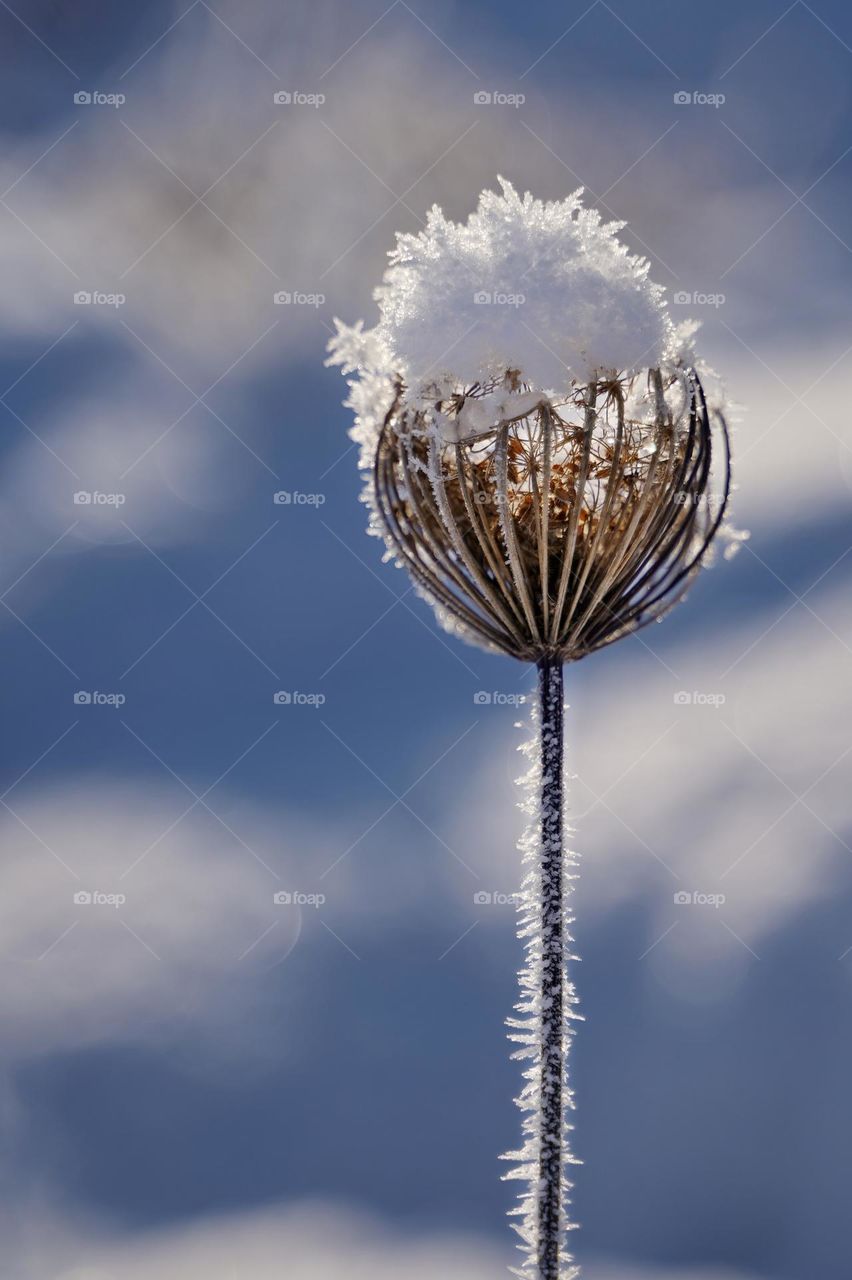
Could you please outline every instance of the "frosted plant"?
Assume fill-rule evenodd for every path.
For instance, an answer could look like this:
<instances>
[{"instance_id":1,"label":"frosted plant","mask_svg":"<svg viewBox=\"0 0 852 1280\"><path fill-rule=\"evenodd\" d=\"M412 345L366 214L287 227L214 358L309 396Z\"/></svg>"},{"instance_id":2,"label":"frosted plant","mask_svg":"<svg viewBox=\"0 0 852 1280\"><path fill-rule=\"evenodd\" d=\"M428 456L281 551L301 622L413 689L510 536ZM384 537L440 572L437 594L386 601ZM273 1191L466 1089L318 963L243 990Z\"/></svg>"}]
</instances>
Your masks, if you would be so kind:
<instances>
[{"instance_id":1,"label":"frosted plant","mask_svg":"<svg viewBox=\"0 0 852 1280\"><path fill-rule=\"evenodd\" d=\"M691 329L673 327L660 288L648 280L648 263L631 255L615 236L622 224L606 224L574 194L561 202L543 203L502 183L502 195L486 191L466 224L457 226L434 207L423 233L400 236L382 285L375 291L381 318L373 331L338 324L328 358L348 375L371 530L386 543L387 556L406 568L447 629L477 644L537 665L539 693L527 786L528 828L521 844L526 869L518 929L527 949L519 1002L509 1030L526 1065L519 1104L524 1114L522 1149L508 1156L523 1187L516 1213L525 1261L516 1274L527 1280L569 1280L579 1274L566 1247L570 1189L567 1060L576 1000L567 972L571 945L569 895L575 859L564 847L562 667L661 617L682 595L721 529L732 551L744 536L723 526L731 478L721 390L693 353Z\"/></svg>"}]
</instances>

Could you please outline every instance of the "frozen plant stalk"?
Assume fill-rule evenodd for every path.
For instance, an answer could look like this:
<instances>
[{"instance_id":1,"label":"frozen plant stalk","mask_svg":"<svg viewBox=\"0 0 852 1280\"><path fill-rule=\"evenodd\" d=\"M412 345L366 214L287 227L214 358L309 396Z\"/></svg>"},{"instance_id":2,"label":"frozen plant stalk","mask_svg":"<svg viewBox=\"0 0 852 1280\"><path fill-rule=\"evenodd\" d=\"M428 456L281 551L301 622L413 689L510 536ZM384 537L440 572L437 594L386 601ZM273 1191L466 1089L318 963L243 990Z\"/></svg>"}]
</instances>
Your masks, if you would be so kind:
<instances>
[{"instance_id":1,"label":"frozen plant stalk","mask_svg":"<svg viewBox=\"0 0 852 1280\"><path fill-rule=\"evenodd\" d=\"M519 932L527 948L517 1017L508 1022L526 1067L522 1095L524 1143L510 1174L524 1183L518 1208L523 1280L569 1280L579 1274L565 1243L569 1223L567 1055L575 997L568 975L571 917L566 903L574 862L564 846L562 664L574 661L659 618L681 597L723 524L730 485L728 442L721 393L694 357L690 328L676 330L646 265L615 239L621 224L605 225L574 196L544 204L502 182L502 194L485 191L466 225L453 224L435 207L422 234L401 236L377 294L381 321L371 332L339 325L329 358L348 375L371 531L385 540L388 556L404 566L447 630L491 650L537 665L539 692L530 826L522 844L526 867Z\"/></svg>"},{"instance_id":2,"label":"frozen plant stalk","mask_svg":"<svg viewBox=\"0 0 852 1280\"><path fill-rule=\"evenodd\" d=\"M509 1018L510 1038L521 1046L513 1056L530 1062L518 1104L524 1114L524 1149L504 1156L516 1163L508 1177L521 1179L528 1185L515 1212L523 1220L518 1229L528 1253L528 1266L516 1273L522 1276L573 1277L579 1272L560 1248L570 1224L566 1217L570 1186L564 1166L572 1161L565 1112L573 1103L567 1076L569 1025L576 999L566 968L572 919L568 905L569 879L576 860L563 846L563 699L561 662L543 658L538 665L539 688L537 753L529 779L531 824L521 844L529 870L525 879L519 936L526 941L527 965L520 975L521 999L516 1008L521 1018Z\"/></svg>"}]
</instances>

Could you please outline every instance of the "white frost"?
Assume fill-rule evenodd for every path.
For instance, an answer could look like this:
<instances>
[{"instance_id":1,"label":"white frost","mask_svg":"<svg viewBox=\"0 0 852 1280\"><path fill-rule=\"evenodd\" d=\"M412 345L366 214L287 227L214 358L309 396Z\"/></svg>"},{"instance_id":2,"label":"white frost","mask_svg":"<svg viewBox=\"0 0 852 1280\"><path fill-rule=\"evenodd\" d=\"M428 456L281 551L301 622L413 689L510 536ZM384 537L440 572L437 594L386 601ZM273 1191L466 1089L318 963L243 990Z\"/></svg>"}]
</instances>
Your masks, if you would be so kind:
<instances>
[{"instance_id":1,"label":"white frost","mask_svg":"<svg viewBox=\"0 0 852 1280\"><path fill-rule=\"evenodd\" d=\"M525 965L519 974L520 998L515 1007L516 1016L507 1019L510 1041L517 1045L511 1056L522 1063L524 1084L515 1102L524 1116L521 1148L501 1157L512 1164L503 1178L521 1183L516 1207L509 1212L521 1241L518 1247L524 1256L521 1266L510 1270L521 1280L539 1280L538 1253L538 1204L544 1188L539 1179L542 1144L540 1105L544 1068L541 1049L542 1027L548 1009L541 990L544 955L542 929L543 907L542 837L544 811L541 800L542 777L541 762L542 729L540 708L536 699L532 700L532 737L519 748L529 763L528 771L517 780L523 791L519 807L529 820L518 846L523 855L524 875L518 906L518 935L525 945ZM562 1048L561 1056L563 1103L560 1235L561 1239L559 1280L577 1280L580 1273L567 1247L566 1234L575 1228L570 1212L570 1194L573 1186L564 1167L580 1163L570 1150L573 1127L566 1116L576 1105L568 1076L568 1058L576 1021L581 1021L575 988L566 970L563 1003ZM573 833L567 822L563 828L563 937L566 950L561 958L564 965L579 961L573 950L571 893L578 874L578 855L565 844Z\"/></svg>"},{"instance_id":2,"label":"white frost","mask_svg":"<svg viewBox=\"0 0 852 1280\"><path fill-rule=\"evenodd\" d=\"M575 380L585 382L599 369L625 373L657 364L669 357L674 331L659 288L648 280L648 262L630 254L615 236L624 223L603 224L599 212L581 206L582 188L561 201L547 202L519 193L501 178L502 194L484 190L477 209L464 224L453 223L435 206L422 233L399 235L382 285L375 292L381 316L375 334L412 390L435 386L470 386L486 377L501 378L507 369L517 370L528 386L559 394Z\"/></svg>"}]
</instances>

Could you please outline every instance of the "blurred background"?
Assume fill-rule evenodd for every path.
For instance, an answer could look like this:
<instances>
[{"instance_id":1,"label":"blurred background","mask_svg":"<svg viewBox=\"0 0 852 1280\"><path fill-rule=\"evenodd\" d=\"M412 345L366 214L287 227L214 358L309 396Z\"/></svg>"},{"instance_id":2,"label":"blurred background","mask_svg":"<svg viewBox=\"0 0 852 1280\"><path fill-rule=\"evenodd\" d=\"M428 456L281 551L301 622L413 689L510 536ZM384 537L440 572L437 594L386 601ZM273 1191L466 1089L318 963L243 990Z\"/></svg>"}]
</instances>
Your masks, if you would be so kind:
<instances>
[{"instance_id":1,"label":"blurred background","mask_svg":"<svg viewBox=\"0 0 852 1280\"><path fill-rule=\"evenodd\" d=\"M591 1280L838 1280L848 1275L852 957L850 424L852 238L852 15L841 1L556 4L219 0L122 6L99 0L0 0L2 50L0 614L3 673L0 1106L5 1274L13 1280L329 1280L333 1277L486 1280L514 1260L498 1154L517 1144L519 1072L504 1037L521 954L508 898L519 883L517 788L533 672L452 641L366 536L342 378L322 365L334 318L376 320L371 294L397 230L417 230L433 202L463 219L498 173L548 199L580 187L666 285L674 317L701 320L700 347L737 400L735 519L752 533L736 559L706 571L671 618L566 672L573 840L584 861L576 895L579 988L585 1020L575 1042L578 1256Z\"/></svg>"}]
</instances>

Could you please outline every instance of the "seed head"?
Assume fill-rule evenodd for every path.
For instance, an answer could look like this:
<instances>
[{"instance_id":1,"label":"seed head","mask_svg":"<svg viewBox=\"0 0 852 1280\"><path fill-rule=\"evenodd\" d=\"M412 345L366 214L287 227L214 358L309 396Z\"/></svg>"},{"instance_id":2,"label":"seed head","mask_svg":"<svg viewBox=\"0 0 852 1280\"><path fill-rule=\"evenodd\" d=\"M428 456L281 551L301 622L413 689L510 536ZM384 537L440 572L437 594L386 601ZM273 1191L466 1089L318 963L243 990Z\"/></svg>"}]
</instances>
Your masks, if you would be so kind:
<instances>
[{"instance_id":1,"label":"seed head","mask_svg":"<svg viewBox=\"0 0 852 1280\"><path fill-rule=\"evenodd\" d=\"M579 191L562 202L542 203L504 183L501 195L485 191L467 224L455 225L434 208L423 233L401 236L382 285L376 292L381 321L372 332L339 324L329 360L355 376L350 384L372 531L384 538L390 555L406 568L445 626L473 641L526 661L552 655L573 661L660 617L682 594L722 525L730 488L729 443L722 398L706 390L689 331L676 330L644 260L631 256L596 212L582 208Z\"/></svg>"}]
</instances>

